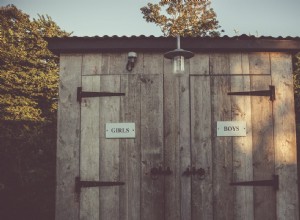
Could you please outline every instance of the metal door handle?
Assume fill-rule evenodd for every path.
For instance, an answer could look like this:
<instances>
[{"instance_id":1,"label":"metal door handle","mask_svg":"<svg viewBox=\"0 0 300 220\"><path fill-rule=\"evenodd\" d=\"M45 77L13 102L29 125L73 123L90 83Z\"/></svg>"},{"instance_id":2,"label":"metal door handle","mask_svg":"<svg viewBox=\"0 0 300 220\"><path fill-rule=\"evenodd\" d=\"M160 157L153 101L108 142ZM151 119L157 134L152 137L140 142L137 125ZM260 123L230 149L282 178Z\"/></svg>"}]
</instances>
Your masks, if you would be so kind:
<instances>
[{"instance_id":1,"label":"metal door handle","mask_svg":"<svg viewBox=\"0 0 300 220\"><path fill-rule=\"evenodd\" d=\"M197 169L194 167L190 168L192 169L188 168L183 172L184 177L185 176L189 176L194 175L192 176L199 175L197 176L201 179L204 179L206 173L204 169L202 168Z\"/></svg>"},{"instance_id":2,"label":"metal door handle","mask_svg":"<svg viewBox=\"0 0 300 220\"><path fill-rule=\"evenodd\" d=\"M163 169L161 166L157 168L157 167L150 168L152 169L150 171L151 175L171 175L172 173L171 169L169 168L171 167L166 167L166 169Z\"/></svg>"}]
</instances>

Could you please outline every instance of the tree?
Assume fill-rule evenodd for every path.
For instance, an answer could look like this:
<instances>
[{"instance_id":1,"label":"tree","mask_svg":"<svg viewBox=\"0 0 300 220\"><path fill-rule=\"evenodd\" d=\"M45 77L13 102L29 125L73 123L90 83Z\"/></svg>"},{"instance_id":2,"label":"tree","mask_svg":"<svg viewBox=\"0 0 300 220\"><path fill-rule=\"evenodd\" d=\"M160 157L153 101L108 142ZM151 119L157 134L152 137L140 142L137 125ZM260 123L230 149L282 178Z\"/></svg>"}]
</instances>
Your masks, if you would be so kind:
<instances>
[{"instance_id":1,"label":"tree","mask_svg":"<svg viewBox=\"0 0 300 220\"><path fill-rule=\"evenodd\" d=\"M69 35L69 33L63 31L53 22L49 16L41 16L36 20L31 21L28 15L19 10L13 5L9 5L0 8L0 120L17 120L40 121L47 120L56 108L53 98L57 97L58 65L58 57L54 56L47 48L47 43L43 38L56 36L60 37Z\"/></svg>"},{"instance_id":2,"label":"tree","mask_svg":"<svg viewBox=\"0 0 300 220\"><path fill-rule=\"evenodd\" d=\"M174 36L178 35L185 36L218 36L221 34L218 30L220 27L218 22L216 18L216 14L210 6L211 3L210 0L160 0L160 2L156 4L148 3L147 6L140 8L144 18L148 22L154 23L161 28L162 31L165 36Z\"/></svg>"},{"instance_id":3,"label":"tree","mask_svg":"<svg viewBox=\"0 0 300 220\"><path fill-rule=\"evenodd\" d=\"M0 131L0 171L1 175L0 184L0 218L9 220L20 219L40 219L49 220L54 218L55 165L56 155L56 102L58 86L58 57L52 54L47 48L47 43L44 38L70 36L67 32L61 30L49 16L40 16L36 19L30 20L29 16L12 5L0 7Z\"/></svg>"}]
</instances>

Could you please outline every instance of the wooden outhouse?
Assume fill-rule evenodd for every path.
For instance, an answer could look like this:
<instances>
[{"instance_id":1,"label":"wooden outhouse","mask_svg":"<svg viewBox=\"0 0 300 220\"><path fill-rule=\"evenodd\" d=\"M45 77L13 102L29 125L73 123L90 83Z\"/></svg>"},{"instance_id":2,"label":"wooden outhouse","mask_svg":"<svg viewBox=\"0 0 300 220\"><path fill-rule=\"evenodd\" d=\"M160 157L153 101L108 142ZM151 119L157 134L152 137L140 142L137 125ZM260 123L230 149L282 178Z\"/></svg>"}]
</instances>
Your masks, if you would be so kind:
<instances>
[{"instance_id":1,"label":"wooden outhouse","mask_svg":"<svg viewBox=\"0 0 300 220\"><path fill-rule=\"evenodd\" d=\"M163 57L164 53L176 48L176 38L135 36L129 37L81 37L53 38L48 40L50 50L60 55L60 70L57 153L56 220L243 220L299 220L298 201L296 140L292 66L292 54L300 49L300 40L295 38L249 37L181 38L181 48L194 52L194 57L186 60L184 74L176 75L172 73L172 61ZM128 52L136 52L135 64L128 63Z\"/></svg>"}]
</instances>

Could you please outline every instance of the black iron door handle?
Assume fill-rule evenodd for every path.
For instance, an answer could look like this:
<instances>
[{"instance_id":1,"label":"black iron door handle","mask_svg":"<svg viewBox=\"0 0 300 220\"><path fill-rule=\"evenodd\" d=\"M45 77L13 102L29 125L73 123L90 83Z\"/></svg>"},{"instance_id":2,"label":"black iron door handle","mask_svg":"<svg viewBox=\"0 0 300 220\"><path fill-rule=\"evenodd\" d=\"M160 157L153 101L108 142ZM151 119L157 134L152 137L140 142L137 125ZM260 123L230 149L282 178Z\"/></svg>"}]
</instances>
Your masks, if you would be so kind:
<instances>
[{"instance_id":1,"label":"black iron door handle","mask_svg":"<svg viewBox=\"0 0 300 220\"><path fill-rule=\"evenodd\" d=\"M203 168L196 169L195 167L190 168L192 169L188 168L183 172L184 177L185 176L193 176L197 175L199 178L200 179L204 179L205 177L206 172L205 171Z\"/></svg>"},{"instance_id":2,"label":"black iron door handle","mask_svg":"<svg viewBox=\"0 0 300 220\"><path fill-rule=\"evenodd\" d=\"M161 175L171 175L172 173L171 169L169 168L171 167L166 167L166 169L163 169L160 165L160 167L157 168L157 167L150 168L152 169L150 171L151 175L156 175L154 176Z\"/></svg>"}]
</instances>

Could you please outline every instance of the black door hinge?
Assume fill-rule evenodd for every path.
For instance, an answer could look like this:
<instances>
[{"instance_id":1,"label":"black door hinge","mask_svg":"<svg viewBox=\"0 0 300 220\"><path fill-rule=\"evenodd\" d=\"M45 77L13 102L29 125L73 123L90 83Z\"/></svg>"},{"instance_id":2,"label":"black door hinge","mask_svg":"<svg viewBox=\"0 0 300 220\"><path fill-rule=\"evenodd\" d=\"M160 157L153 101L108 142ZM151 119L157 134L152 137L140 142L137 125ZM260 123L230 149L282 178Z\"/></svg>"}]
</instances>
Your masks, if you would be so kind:
<instances>
[{"instance_id":1,"label":"black door hinge","mask_svg":"<svg viewBox=\"0 0 300 220\"><path fill-rule=\"evenodd\" d=\"M77 101L80 102L81 102L81 99L87 97L100 97L117 96L125 96L125 93L120 93L104 92L92 92L82 91L82 87L78 87L77 90Z\"/></svg>"},{"instance_id":2,"label":"black door hinge","mask_svg":"<svg viewBox=\"0 0 300 220\"><path fill-rule=\"evenodd\" d=\"M231 182L230 185L233 186L270 186L274 188L274 190L278 190L279 188L279 176L277 175L273 175L273 179L269 180L264 180L252 181L236 182Z\"/></svg>"},{"instance_id":3,"label":"black door hinge","mask_svg":"<svg viewBox=\"0 0 300 220\"><path fill-rule=\"evenodd\" d=\"M76 193L80 193L81 192L81 188L94 187L114 186L118 186L125 185L125 183L124 182L120 182L114 181L116 182L104 181L84 181L80 180L80 177L76 177L75 180L75 191Z\"/></svg>"},{"instance_id":4,"label":"black door hinge","mask_svg":"<svg viewBox=\"0 0 300 220\"><path fill-rule=\"evenodd\" d=\"M270 85L269 88L269 90L252 91L233 92L229 92L226 94L231 95L240 95L247 96L245 95L252 96L268 96L270 97L270 101L274 101L275 99L275 86Z\"/></svg>"}]
</instances>

